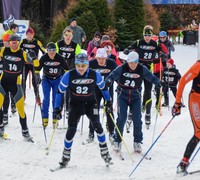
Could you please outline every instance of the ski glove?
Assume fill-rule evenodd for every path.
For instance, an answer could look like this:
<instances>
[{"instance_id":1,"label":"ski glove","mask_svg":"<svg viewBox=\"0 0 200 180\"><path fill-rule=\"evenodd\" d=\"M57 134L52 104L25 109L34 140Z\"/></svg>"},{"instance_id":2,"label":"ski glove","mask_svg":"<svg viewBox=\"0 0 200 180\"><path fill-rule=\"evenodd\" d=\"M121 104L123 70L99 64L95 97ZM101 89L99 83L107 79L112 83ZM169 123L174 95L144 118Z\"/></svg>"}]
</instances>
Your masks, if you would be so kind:
<instances>
[{"instance_id":1,"label":"ski glove","mask_svg":"<svg viewBox=\"0 0 200 180\"><path fill-rule=\"evenodd\" d=\"M58 108L55 108L53 111L53 118L59 120L62 118L61 111L62 113L62 109Z\"/></svg>"},{"instance_id":2,"label":"ski glove","mask_svg":"<svg viewBox=\"0 0 200 180\"><path fill-rule=\"evenodd\" d=\"M94 52L91 52L90 57L94 57L95 56Z\"/></svg>"},{"instance_id":3,"label":"ski glove","mask_svg":"<svg viewBox=\"0 0 200 180\"><path fill-rule=\"evenodd\" d=\"M163 60L164 59L168 58L168 54L165 53L161 51L159 54L159 58L160 56Z\"/></svg>"},{"instance_id":4,"label":"ski glove","mask_svg":"<svg viewBox=\"0 0 200 180\"><path fill-rule=\"evenodd\" d=\"M124 49L123 53L126 55L128 55L130 51L128 50L130 49L125 48L127 49Z\"/></svg>"},{"instance_id":5,"label":"ski glove","mask_svg":"<svg viewBox=\"0 0 200 180\"><path fill-rule=\"evenodd\" d=\"M35 76L36 83L38 86L41 82L40 74L38 73L36 73Z\"/></svg>"},{"instance_id":6,"label":"ski glove","mask_svg":"<svg viewBox=\"0 0 200 180\"><path fill-rule=\"evenodd\" d=\"M110 114L111 113L113 112L112 101L105 101L104 105L105 109L106 112Z\"/></svg>"},{"instance_id":7,"label":"ski glove","mask_svg":"<svg viewBox=\"0 0 200 180\"><path fill-rule=\"evenodd\" d=\"M112 86L112 82L111 79L109 79L105 81L106 88L107 86L108 88Z\"/></svg>"},{"instance_id":8,"label":"ski glove","mask_svg":"<svg viewBox=\"0 0 200 180\"><path fill-rule=\"evenodd\" d=\"M162 87L161 83L158 83L156 86L156 88L160 89Z\"/></svg>"},{"instance_id":9,"label":"ski glove","mask_svg":"<svg viewBox=\"0 0 200 180\"><path fill-rule=\"evenodd\" d=\"M31 60L35 60L36 59L36 55L34 51L30 49L28 53L28 55Z\"/></svg>"},{"instance_id":10,"label":"ski glove","mask_svg":"<svg viewBox=\"0 0 200 180\"><path fill-rule=\"evenodd\" d=\"M175 102L174 106L172 108L172 116L176 116L181 114L181 103L179 103Z\"/></svg>"}]
</instances>

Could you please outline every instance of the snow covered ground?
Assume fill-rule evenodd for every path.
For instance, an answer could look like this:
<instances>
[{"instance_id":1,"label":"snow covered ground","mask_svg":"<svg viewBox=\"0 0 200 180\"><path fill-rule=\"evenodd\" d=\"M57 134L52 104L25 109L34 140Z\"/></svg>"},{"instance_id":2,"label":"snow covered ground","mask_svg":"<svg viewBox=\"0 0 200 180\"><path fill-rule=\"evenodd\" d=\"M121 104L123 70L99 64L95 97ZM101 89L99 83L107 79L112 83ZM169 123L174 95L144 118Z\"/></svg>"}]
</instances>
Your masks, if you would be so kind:
<instances>
[{"instance_id":1,"label":"snow covered ground","mask_svg":"<svg viewBox=\"0 0 200 180\"><path fill-rule=\"evenodd\" d=\"M109 148L114 164L108 168L105 165L104 161L101 159L97 140L93 143L85 145L81 144L87 138L88 132L88 119L84 116L84 122L83 131L81 135L81 120L75 137L72 152L72 157L68 168L55 172L51 172L50 168L57 167L62 154L63 146L63 140L65 135L66 129L56 130L50 151L47 157L45 148L46 144L44 138L43 130L41 124L41 116L38 106L34 123L32 121L35 99L34 94L32 89L27 89L27 97L25 106L30 132L34 139L39 145L27 142L25 142L21 135L21 129L19 123L18 116L14 115L9 118L9 124L6 128L6 132L11 141L0 141L0 180L38 180L42 179L49 180L58 180L62 179L75 180L88 180L92 179L103 180L123 180L130 179L145 180L174 180L199 179L199 174L190 175L183 177L176 175L176 167L180 161L185 150L186 145L193 134L193 130L187 105L188 94L192 84L188 84L185 89L183 100L187 107L183 108L180 116L175 117L171 123L149 152L147 156L153 158L149 160L144 159L130 178L128 177L142 157L141 156L132 154L133 162L131 160L124 145L122 149L125 160L121 161L113 152L110 143L108 142ZM175 45L176 51L172 55L178 68L182 75L196 61L197 55L197 46L193 46ZM144 153L151 147L154 127L156 116L156 112L154 107L155 99L153 94L152 125L148 131L144 124L143 129L144 137L142 149ZM154 139L158 137L172 117L171 116L171 110L166 107L162 109L163 115L158 117ZM133 152L133 147L132 128L129 134L124 131L124 139L130 151ZM200 155L198 154L192 163L188 170L191 171L200 169ZM51 120L46 131L49 144L53 130ZM170 107L174 102L174 97L170 91ZM105 118L103 121L101 111L101 120L105 128ZM60 127L63 127L63 121L60 121ZM107 131L105 136L109 137Z\"/></svg>"}]
</instances>

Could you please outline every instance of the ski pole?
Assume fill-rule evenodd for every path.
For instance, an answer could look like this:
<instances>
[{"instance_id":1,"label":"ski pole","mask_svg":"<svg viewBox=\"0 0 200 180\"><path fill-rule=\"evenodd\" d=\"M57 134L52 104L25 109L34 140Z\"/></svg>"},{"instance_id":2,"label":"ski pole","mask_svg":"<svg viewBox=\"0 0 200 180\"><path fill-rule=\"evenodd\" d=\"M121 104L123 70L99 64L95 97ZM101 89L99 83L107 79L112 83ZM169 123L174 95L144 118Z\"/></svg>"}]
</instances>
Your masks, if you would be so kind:
<instances>
[{"instance_id":1,"label":"ski pole","mask_svg":"<svg viewBox=\"0 0 200 180\"><path fill-rule=\"evenodd\" d=\"M125 147L130 158L133 163L134 161L128 148L125 142L123 137L122 136L122 135L116 123L115 122L115 121L111 113L109 113L110 116L117 131Z\"/></svg>"},{"instance_id":2,"label":"ski pole","mask_svg":"<svg viewBox=\"0 0 200 180\"><path fill-rule=\"evenodd\" d=\"M158 116L159 110L161 103L162 91L160 87L160 94L158 103L158 107L155 109L157 109L156 114L156 118L153 132L152 142L153 144L155 134L155 130L156 128Z\"/></svg>"},{"instance_id":3,"label":"ski pole","mask_svg":"<svg viewBox=\"0 0 200 180\"><path fill-rule=\"evenodd\" d=\"M37 84L36 80L36 76L34 64L32 64L33 66L33 79L36 84L35 88L36 86L36 92L37 90L36 96L39 100L39 104L38 104L40 108L41 118L42 116L42 112L41 101L39 93L39 84ZM43 129L45 141L47 144L47 139L45 127L43 125Z\"/></svg>"},{"instance_id":4,"label":"ski pole","mask_svg":"<svg viewBox=\"0 0 200 180\"><path fill-rule=\"evenodd\" d=\"M63 99L64 97L63 102L64 109L63 114L63 128L65 126L65 122L66 114L67 110L66 112L66 93L65 91L64 95Z\"/></svg>"},{"instance_id":5,"label":"ski pole","mask_svg":"<svg viewBox=\"0 0 200 180\"><path fill-rule=\"evenodd\" d=\"M34 123L35 116L37 103L36 102L35 100L34 112L33 114L33 118L32 122Z\"/></svg>"},{"instance_id":6,"label":"ski pole","mask_svg":"<svg viewBox=\"0 0 200 180\"><path fill-rule=\"evenodd\" d=\"M83 127L84 115L82 115L82 116L81 129L81 136L83 133Z\"/></svg>"},{"instance_id":7,"label":"ski pole","mask_svg":"<svg viewBox=\"0 0 200 180\"><path fill-rule=\"evenodd\" d=\"M131 177L131 176L135 171L141 163L145 158L150 151L161 136L170 124L174 118L175 117L174 115L164 128L155 140L150 147L142 157L141 159L130 174L129 177Z\"/></svg>"},{"instance_id":8,"label":"ski pole","mask_svg":"<svg viewBox=\"0 0 200 180\"><path fill-rule=\"evenodd\" d=\"M46 155L48 155L50 150L50 148L52 144L54 136L56 129L58 121L58 119L56 123L57 124L55 124L53 132L48 146L46 149L47 150Z\"/></svg>"},{"instance_id":9,"label":"ski pole","mask_svg":"<svg viewBox=\"0 0 200 180\"><path fill-rule=\"evenodd\" d=\"M193 156L188 165L187 168L188 170L188 168L191 164L194 159L200 150L200 147L199 147Z\"/></svg>"}]
</instances>

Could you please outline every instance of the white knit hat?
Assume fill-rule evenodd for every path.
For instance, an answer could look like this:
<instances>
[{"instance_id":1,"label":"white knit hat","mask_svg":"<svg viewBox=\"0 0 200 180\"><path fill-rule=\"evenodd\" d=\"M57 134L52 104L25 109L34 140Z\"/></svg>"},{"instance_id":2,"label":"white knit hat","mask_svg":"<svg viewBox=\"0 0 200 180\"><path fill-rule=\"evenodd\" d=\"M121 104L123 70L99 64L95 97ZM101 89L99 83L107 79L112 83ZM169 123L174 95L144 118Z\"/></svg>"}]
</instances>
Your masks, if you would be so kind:
<instances>
[{"instance_id":1,"label":"white knit hat","mask_svg":"<svg viewBox=\"0 0 200 180\"><path fill-rule=\"evenodd\" d=\"M107 54L105 49L103 48L98 48L97 50L96 57L99 58L107 58Z\"/></svg>"},{"instance_id":2,"label":"white knit hat","mask_svg":"<svg viewBox=\"0 0 200 180\"><path fill-rule=\"evenodd\" d=\"M127 62L139 62L139 57L138 53L133 51L134 52L131 52L129 53L127 58Z\"/></svg>"}]
</instances>

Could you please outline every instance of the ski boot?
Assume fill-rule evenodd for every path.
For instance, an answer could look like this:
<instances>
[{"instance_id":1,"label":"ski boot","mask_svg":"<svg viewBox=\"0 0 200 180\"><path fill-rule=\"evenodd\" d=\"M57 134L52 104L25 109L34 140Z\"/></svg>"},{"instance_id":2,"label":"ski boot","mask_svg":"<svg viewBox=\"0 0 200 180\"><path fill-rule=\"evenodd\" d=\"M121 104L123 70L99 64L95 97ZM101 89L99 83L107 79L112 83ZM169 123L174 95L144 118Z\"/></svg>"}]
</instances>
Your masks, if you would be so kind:
<instances>
[{"instance_id":1,"label":"ski boot","mask_svg":"<svg viewBox=\"0 0 200 180\"><path fill-rule=\"evenodd\" d=\"M117 152L120 152L122 148L122 142L116 142L115 140L113 150Z\"/></svg>"},{"instance_id":2,"label":"ski boot","mask_svg":"<svg viewBox=\"0 0 200 180\"><path fill-rule=\"evenodd\" d=\"M151 123L151 114L146 114L145 117L145 123L148 130Z\"/></svg>"},{"instance_id":3,"label":"ski boot","mask_svg":"<svg viewBox=\"0 0 200 180\"><path fill-rule=\"evenodd\" d=\"M112 158L110 156L107 145L106 143L102 143L104 144L99 144L101 157L103 158L106 164L111 164L111 162Z\"/></svg>"},{"instance_id":4,"label":"ski boot","mask_svg":"<svg viewBox=\"0 0 200 180\"><path fill-rule=\"evenodd\" d=\"M16 113L16 108L15 104L11 104L11 112L12 114Z\"/></svg>"},{"instance_id":5,"label":"ski boot","mask_svg":"<svg viewBox=\"0 0 200 180\"><path fill-rule=\"evenodd\" d=\"M48 125L48 118L44 118L42 119L43 123L42 124L45 129Z\"/></svg>"},{"instance_id":6,"label":"ski boot","mask_svg":"<svg viewBox=\"0 0 200 180\"><path fill-rule=\"evenodd\" d=\"M57 119L53 119L52 124L53 122L53 128L54 130L57 126L58 128L58 120Z\"/></svg>"},{"instance_id":7,"label":"ski boot","mask_svg":"<svg viewBox=\"0 0 200 180\"><path fill-rule=\"evenodd\" d=\"M3 139L4 131L4 126L3 123L1 127L0 125L0 138Z\"/></svg>"},{"instance_id":8,"label":"ski boot","mask_svg":"<svg viewBox=\"0 0 200 180\"><path fill-rule=\"evenodd\" d=\"M114 132L111 132L109 135L109 140L112 145L114 145L114 140L115 140L114 136L115 136Z\"/></svg>"},{"instance_id":9,"label":"ski boot","mask_svg":"<svg viewBox=\"0 0 200 180\"><path fill-rule=\"evenodd\" d=\"M133 145L134 149L134 152L139 153L143 152L142 151L141 143L136 142L135 141Z\"/></svg>"},{"instance_id":10,"label":"ski boot","mask_svg":"<svg viewBox=\"0 0 200 180\"><path fill-rule=\"evenodd\" d=\"M67 166L70 160L71 156L71 149L67 149L65 148L64 147L63 154L61 161L59 163L60 167L62 167L62 168Z\"/></svg>"},{"instance_id":11,"label":"ski boot","mask_svg":"<svg viewBox=\"0 0 200 180\"><path fill-rule=\"evenodd\" d=\"M146 109L146 106L144 105L142 105L142 113L144 113Z\"/></svg>"},{"instance_id":12,"label":"ski boot","mask_svg":"<svg viewBox=\"0 0 200 180\"><path fill-rule=\"evenodd\" d=\"M8 125L8 114L3 114L3 122L4 126L7 125Z\"/></svg>"},{"instance_id":13,"label":"ski boot","mask_svg":"<svg viewBox=\"0 0 200 180\"><path fill-rule=\"evenodd\" d=\"M66 119L68 119L69 115L69 111L66 111L65 114Z\"/></svg>"},{"instance_id":14,"label":"ski boot","mask_svg":"<svg viewBox=\"0 0 200 180\"><path fill-rule=\"evenodd\" d=\"M189 159L185 158L183 158L177 167L177 174L181 174L185 175L188 174L187 169L187 168L189 164Z\"/></svg>"},{"instance_id":15,"label":"ski boot","mask_svg":"<svg viewBox=\"0 0 200 180\"><path fill-rule=\"evenodd\" d=\"M26 130L22 130L22 135L25 139L27 141L33 142L33 138L30 136L29 131L27 128Z\"/></svg>"},{"instance_id":16,"label":"ski boot","mask_svg":"<svg viewBox=\"0 0 200 180\"><path fill-rule=\"evenodd\" d=\"M94 133L89 132L88 139L85 140L89 143L94 141Z\"/></svg>"},{"instance_id":17,"label":"ski boot","mask_svg":"<svg viewBox=\"0 0 200 180\"><path fill-rule=\"evenodd\" d=\"M166 107L169 106L168 100L166 99L165 98L163 105L162 103L162 107Z\"/></svg>"},{"instance_id":18,"label":"ski boot","mask_svg":"<svg viewBox=\"0 0 200 180\"><path fill-rule=\"evenodd\" d=\"M130 129L132 122L132 114L133 113L129 112L128 117L126 124L126 132L129 133L130 133Z\"/></svg>"}]
</instances>

